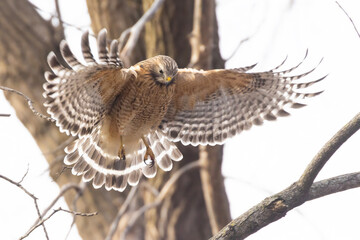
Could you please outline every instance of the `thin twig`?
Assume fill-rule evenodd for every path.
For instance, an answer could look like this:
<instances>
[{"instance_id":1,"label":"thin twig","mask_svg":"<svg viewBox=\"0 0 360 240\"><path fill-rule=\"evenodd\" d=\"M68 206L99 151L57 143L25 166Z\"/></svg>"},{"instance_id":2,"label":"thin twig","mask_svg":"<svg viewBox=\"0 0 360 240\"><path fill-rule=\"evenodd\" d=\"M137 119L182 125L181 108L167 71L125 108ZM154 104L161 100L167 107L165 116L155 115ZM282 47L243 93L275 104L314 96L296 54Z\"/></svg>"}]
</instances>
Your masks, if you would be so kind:
<instances>
[{"instance_id":1,"label":"thin twig","mask_svg":"<svg viewBox=\"0 0 360 240\"><path fill-rule=\"evenodd\" d=\"M42 220L42 217L40 213L39 207L37 201L38 200L35 196L35 195L31 193L26 189L22 186L20 182L16 182L2 175L0 175L0 178L2 178L12 184L16 186L22 190L29 196L33 199L34 203L39 219ZM39 225L42 225L46 239L49 239L47 231L45 226L43 223ZM23 239L22 237L21 239Z\"/></svg>"},{"instance_id":2,"label":"thin twig","mask_svg":"<svg viewBox=\"0 0 360 240\"><path fill-rule=\"evenodd\" d=\"M238 51L241 46L250 39L250 36L242 39L241 39L236 47L229 57L225 58L224 61L227 61L234 57L235 55Z\"/></svg>"},{"instance_id":3,"label":"thin twig","mask_svg":"<svg viewBox=\"0 0 360 240\"><path fill-rule=\"evenodd\" d=\"M58 209L54 209L52 213L47 217L45 218L40 222L36 225L31 228L28 233L20 238L20 240L25 238L38 227L48 220L56 213L60 211L63 211L77 216L88 217L94 216L98 214L97 212L89 213L76 212L67 210L60 207Z\"/></svg>"},{"instance_id":4,"label":"thin twig","mask_svg":"<svg viewBox=\"0 0 360 240\"><path fill-rule=\"evenodd\" d=\"M25 173L22 177L20 181L17 183L21 184L27 175L29 171L29 163L28 163L26 172Z\"/></svg>"},{"instance_id":5,"label":"thin twig","mask_svg":"<svg viewBox=\"0 0 360 240\"><path fill-rule=\"evenodd\" d=\"M46 209L42 211L41 217L44 218L46 214L47 214L49 210L53 208L53 207L62 196L67 192L72 189L76 189L74 190L79 191L80 188L78 184L70 183L65 185L61 188L61 189L59 193L53 200ZM39 223L40 219L37 219L33 225L30 229L32 228Z\"/></svg>"},{"instance_id":6,"label":"thin twig","mask_svg":"<svg viewBox=\"0 0 360 240\"><path fill-rule=\"evenodd\" d=\"M86 213L74 211L69 211L71 210L62 209L61 207L56 210L58 211L63 211L77 216L88 217L94 216L98 214L98 212Z\"/></svg>"},{"instance_id":7,"label":"thin twig","mask_svg":"<svg viewBox=\"0 0 360 240\"><path fill-rule=\"evenodd\" d=\"M134 48L135 47L138 40L141 32L144 27L146 22L150 21L154 16L157 11L158 11L165 1L166 0L155 0L151 6L137 22L131 27L122 32L122 33L119 39L120 56L124 58L129 58L127 57L131 55ZM125 42L126 38L127 40L125 45Z\"/></svg>"},{"instance_id":8,"label":"thin twig","mask_svg":"<svg viewBox=\"0 0 360 240\"><path fill-rule=\"evenodd\" d=\"M105 239L105 240L109 240L113 239L113 237L117 229L121 218L124 214L135 196L136 191L137 193L138 185L137 185L133 187L132 187L126 199L119 210L117 214L110 227L110 229Z\"/></svg>"},{"instance_id":9,"label":"thin twig","mask_svg":"<svg viewBox=\"0 0 360 240\"><path fill-rule=\"evenodd\" d=\"M0 117L10 117L12 115L10 114L1 114L0 112Z\"/></svg>"},{"instance_id":10,"label":"thin twig","mask_svg":"<svg viewBox=\"0 0 360 240\"><path fill-rule=\"evenodd\" d=\"M161 190L159 194L152 203L143 206L139 209L133 213L128 222L126 227L122 233L120 239L126 239L126 236L130 230L134 225L140 216L141 216L148 210L155 207L159 206L164 199L171 188L178 179L185 173L195 168L197 168L201 166L199 161L195 161L184 166L173 174L171 177L165 184Z\"/></svg>"},{"instance_id":11,"label":"thin twig","mask_svg":"<svg viewBox=\"0 0 360 240\"><path fill-rule=\"evenodd\" d=\"M357 28L352 19L340 4L336 1L337 4L346 15L352 24L359 38L360 38L360 34L358 30L357 29Z\"/></svg>"},{"instance_id":12,"label":"thin twig","mask_svg":"<svg viewBox=\"0 0 360 240\"><path fill-rule=\"evenodd\" d=\"M261 28L262 24L259 24L255 31L250 35L240 40L238 44L231 54L230 55L229 57L225 58L224 59L225 62L229 60L235 56L235 55L243 44L252 38L258 33ZM264 21L263 19L262 23Z\"/></svg>"},{"instance_id":13,"label":"thin twig","mask_svg":"<svg viewBox=\"0 0 360 240\"><path fill-rule=\"evenodd\" d=\"M44 115L40 113L34 108L33 104L34 102L27 96L21 92L7 87L1 86L0 85L0 90L6 91L10 92L15 93L23 97L27 102L29 107L34 114L35 115L48 121L54 122L56 120Z\"/></svg>"}]
</instances>

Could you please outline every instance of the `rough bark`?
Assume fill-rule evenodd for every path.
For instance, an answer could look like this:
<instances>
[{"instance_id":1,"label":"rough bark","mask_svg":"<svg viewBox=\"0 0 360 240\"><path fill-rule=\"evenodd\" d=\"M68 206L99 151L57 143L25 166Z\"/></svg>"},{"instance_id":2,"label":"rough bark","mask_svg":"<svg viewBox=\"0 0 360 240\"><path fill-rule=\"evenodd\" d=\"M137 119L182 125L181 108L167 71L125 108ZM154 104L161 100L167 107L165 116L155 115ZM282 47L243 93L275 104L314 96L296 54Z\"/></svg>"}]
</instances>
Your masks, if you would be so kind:
<instances>
[{"instance_id":1,"label":"rough bark","mask_svg":"<svg viewBox=\"0 0 360 240\"><path fill-rule=\"evenodd\" d=\"M0 80L1 85L10 87L23 92L35 101L39 109L44 112L41 86L44 81L43 72L48 69L46 62L46 57L49 51L58 49L58 44L63 37L62 31L41 18L29 3L25 0L1 0L0 5ZM212 233L206 206L203 195L203 187L207 188L211 182L205 182L201 180L199 171L191 171L181 178L163 202L160 207L147 211L144 217L133 229L126 239L205 239L210 237ZM147 25L130 60L132 63L154 55L163 54L169 55L177 61L180 67L185 67L189 62L191 54L189 39L192 30L193 12L193 0L167 0L160 11ZM68 137L60 133L55 125L33 116L25 101L17 96L6 94L7 98L15 109L18 117L29 130L35 139L50 165L50 174L60 186L70 182L76 182L81 181L79 177L72 176L69 170L62 171L63 147L59 148ZM109 227L125 197L128 193L108 192L103 189L95 190L89 186L78 202L78 211L99 211L98 216L89 218L78 218L76 222L80 235L85 239L103 239L108 231ZM111 38L118 38L123 30L131 26L149 7L153 1L149 0L87 0L93 30L96 34L101 28L106 27ZM195 66L199 68L222 68L224 64L219 53L217 28L215 12L215 4L213 0L208 0L203 3L202 13L201 30L203 49L200 60ZM216 183L212 188L215 197L214 205L221 206L215 210L220 220L218 224L222 227L230 220L228 202L224 189L223 180L221 175L222 147L216 147L209 151L208 163L211 163L207 172ZM185 157L181 162L176 164L172 172L182 166L199 158L199 148L179 146ZM139 197L131 205L132 209L144 204L150 203L155 197L147 191L140 191ZM159 171L157 177L149 181L154 188L160 189L171 174ZM71 207L75 193L70 193L65 196L67 202ZM118 232L122 231L127 219L125 215L120 224Z\"/></svg>"}]
</instances>

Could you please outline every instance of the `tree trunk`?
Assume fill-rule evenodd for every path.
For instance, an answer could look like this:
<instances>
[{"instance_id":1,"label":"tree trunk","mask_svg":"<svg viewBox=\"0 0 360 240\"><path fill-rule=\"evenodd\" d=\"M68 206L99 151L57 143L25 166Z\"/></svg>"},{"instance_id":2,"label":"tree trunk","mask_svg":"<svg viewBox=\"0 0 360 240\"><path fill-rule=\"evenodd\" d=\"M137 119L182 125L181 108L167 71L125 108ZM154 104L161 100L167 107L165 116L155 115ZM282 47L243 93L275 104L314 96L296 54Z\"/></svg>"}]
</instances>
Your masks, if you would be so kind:
<instances>
[{"instance_id":1,"label":"tree trunk","mask_svg":"<svg viewBox=\"0 0 360 240\"><path fill-rule=\"evenodd\" d=\"M149 210L128 235L126 239L208 239L214 230L214 224L210 222L208 215L209 208L213 210L216 218L211 220L220 228L230 221L229 207L221 174L222 146L207 149L208 155L203 156L202 162L205 166L201 173L198 169L190 171L180 178L159 207ZM44 81L43 72L49 69L46 63L46 55L52 50L58 50L58 44L63 37L62 28L56 28L41 18L26 0L1 0L0 5L0 31L7 34L0 34L0 84L23 92L37 103L37 107L44 112L41 86ZM168 0L150 22L146 26L129 61L133 63L154 55L165 54L174 58L180 67L186 67L190 61L191 51L189 40L193 26L193 18L194 2L190 0ZM69 170L62 171L64 166L62 162L64 156L62 143L69 137L60 133L55 125L33 116L25 101L17 96L6 93L7 98L15 109L18 117L29 130L35 139L50 165L50 174L60 186L70 182L80 182L80 177L73 176ZM101 189L95 190L89 186L78 202L76 211L99 211L98 216L89 218L77 218L76 222L80 235L85 239L104 239L117 212L127 195L129 188L123 193ZM151 5L154 0L87 0L88 7L93 29L96 34L103 26L108 29L110 38L118 38L122 31L134 24ZM201 32L201 49L200 60L195 66L203 69L224 67L224 63L220 56L218 45L217 23L215 13L215 4L213 0L204 0L202 5ZM174 169L169 172L158 171L157 176L149 181L152 186L159 190L175 171L188 163L199 159L199 148L179 146L184 156L182 161L174 164ZM155 197L148 191L140 189L137 199L130 206L131 210L152 202ZM76 193L68 193L64 198L71 207ZM123 231L128 215L121 220L116 237ZM204 192L207 200L205 205Z\"/></svg>"}]
</instances>

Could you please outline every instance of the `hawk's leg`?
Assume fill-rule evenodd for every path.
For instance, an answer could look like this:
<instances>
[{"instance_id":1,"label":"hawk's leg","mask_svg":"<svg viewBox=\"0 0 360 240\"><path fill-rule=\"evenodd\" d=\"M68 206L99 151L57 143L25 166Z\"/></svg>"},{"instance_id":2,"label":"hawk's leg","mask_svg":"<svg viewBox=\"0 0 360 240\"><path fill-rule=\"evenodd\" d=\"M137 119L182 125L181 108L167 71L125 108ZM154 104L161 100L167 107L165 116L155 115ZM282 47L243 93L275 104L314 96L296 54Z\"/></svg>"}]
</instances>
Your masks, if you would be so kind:
<instances>
[{"instance_id":1,"label":"hawk's leg","mask_svg":"<svg viewBox=\"0 0 360 240\"><path fill-rule=\"evenodd\" d=\"M150 166L151 168L154 164L155 160L155 156L148 143L145 139L146 138L142 137L142 141L143 141L146 147L146 152L144 158L144 162L145 164ZM149 163L146 162L147 159L148 161L148 159L152 161Z\"/></svg>"},{"instance_id":2,"label":"hawk's leg","mask_svg":"<svg viewBox=\"0 0 360 240\"><path fill-rule=\"evenodd\" d=\"M118 152L118 156L119 156L121 160L126 160L126 158L125 149L123 143L123 139L121 135L120 137L120 147Z\"/></svg>"}]
</instances>

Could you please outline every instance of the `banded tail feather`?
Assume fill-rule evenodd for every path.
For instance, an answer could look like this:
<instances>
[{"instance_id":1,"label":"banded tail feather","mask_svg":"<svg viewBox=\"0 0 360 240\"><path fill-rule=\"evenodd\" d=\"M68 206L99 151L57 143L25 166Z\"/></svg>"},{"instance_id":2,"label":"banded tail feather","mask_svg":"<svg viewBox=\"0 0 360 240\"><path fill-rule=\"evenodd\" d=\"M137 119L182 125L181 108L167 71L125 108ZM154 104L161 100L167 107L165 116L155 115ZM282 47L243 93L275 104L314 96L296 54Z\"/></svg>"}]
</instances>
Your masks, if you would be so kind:
<instances>
[{"instance_id":1,"label":"banded tail feather","mask_svg":"<svg viewBox=\"0 0 360 240\"><path fill-rule=\"evenodd\" d=\"M164 134L159 131L154 131L146 136L151 148L155 155L155 161L152 165L144 161L145 149L145 144L139 139L137 150L131 153L127 153L125 161L116 154L121 145L117 145L115 149L106 151L105 142L101 142L101 127L100 125L94 129L92 133L74 141L65 148L66 156L64 160L65 164L73 166L72 171L73 175L82 175L83 181L87 182L92 181L94 188L101 188L104 184L107 191L112 189L123 192L128 184L132 186L137 185L140 180L142 174L149 178L153 178L156 174L158 165L163 171L170 171L173 166L172 161L178 161L182 159L182 155L175 145L166 138Z\"/></svg>"}]
</instances>

